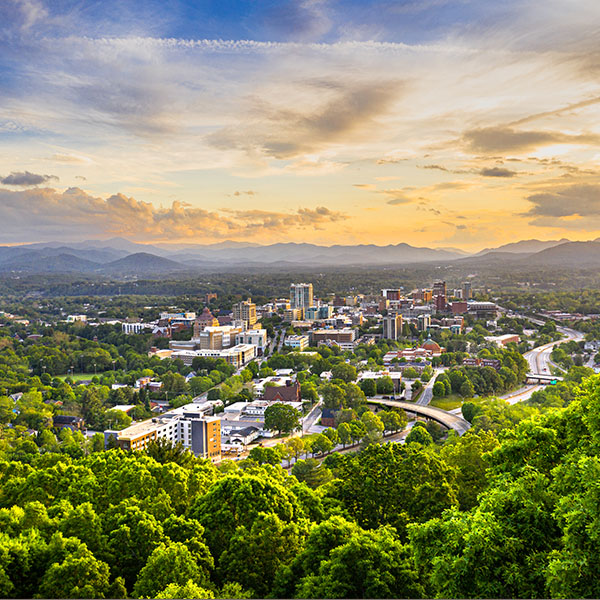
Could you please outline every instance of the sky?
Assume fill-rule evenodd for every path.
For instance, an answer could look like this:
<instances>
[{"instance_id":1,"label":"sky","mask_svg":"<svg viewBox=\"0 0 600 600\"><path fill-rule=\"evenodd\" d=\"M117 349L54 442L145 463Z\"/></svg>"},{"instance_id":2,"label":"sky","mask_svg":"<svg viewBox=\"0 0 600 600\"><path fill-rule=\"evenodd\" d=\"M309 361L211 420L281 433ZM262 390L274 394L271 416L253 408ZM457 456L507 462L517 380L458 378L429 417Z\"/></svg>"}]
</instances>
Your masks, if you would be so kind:
<instances>
[{"instance_id":1,"label":"sky","mask_svg":"<svg viewBox=\"0 0 600 600\"><path fill-rule=\"evenodd\" d=\"M324 244L397 244L477 250L523 239L595 239L600 234L600 3L595 0L201 0L1 0L0 5L0 224L0 244L123 237L140 242L215 243L230 239L265 244L291 241Z\"/></svg>"}]
</instances>

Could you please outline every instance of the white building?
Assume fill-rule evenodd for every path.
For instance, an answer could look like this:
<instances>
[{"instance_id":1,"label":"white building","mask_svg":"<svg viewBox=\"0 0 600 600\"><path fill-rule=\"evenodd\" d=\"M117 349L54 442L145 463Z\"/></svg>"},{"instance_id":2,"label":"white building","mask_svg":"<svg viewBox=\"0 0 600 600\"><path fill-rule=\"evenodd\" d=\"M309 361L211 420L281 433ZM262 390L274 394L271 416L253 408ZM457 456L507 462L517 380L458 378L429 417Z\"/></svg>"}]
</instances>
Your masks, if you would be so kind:
<instances>
[{"instance_id":1,"label":"white building","mask_svg":"<svg viewBox=\"0 0 600 600\"><path fill-rule=\"evenodd\" d=\"M199 350L181 350L173 351L171 355L172 359L181 359L185 365L191 366L194 358L198 357L219 358L223 358L230 364L238 368L245 365L256 357L256 347L249 344L238 344L230 348Z\"/></svg>"},{"instance_id":2,"label":"white building","mask_svg":"<svg viewBox=\"0 0 600 600\"><path fill-rule=\"evenodd\" d=\"M302 351L309 346L309 337L306 335L294 335L290 336L287 336L284 341L284 345L285 345L296 350Z\"/></svg>"},{"instance_id":3,"label":"white building","mask_svg":"<svg viewBox=\"0 0 600 600\"><path fill-rule=\"evenodd\" d=\"M258 354L261 354L267 344L267 333L265 329L251 329L237 334L235 337L236 344L246 344L254 346L257 348Z\"/></svg>"},{"instance_id":4,"label":"white building","mask_svg":"<svg viewBox=\"0 0 600 600\"><path fill-rule=\"evenodd\" d=\"M152 330L154 327L154 325L149 323L136 322L134 323L122 322L122 332L127 335L134 334L138 334L142 333L146 330Z\"/></svg>"}]
</instances>

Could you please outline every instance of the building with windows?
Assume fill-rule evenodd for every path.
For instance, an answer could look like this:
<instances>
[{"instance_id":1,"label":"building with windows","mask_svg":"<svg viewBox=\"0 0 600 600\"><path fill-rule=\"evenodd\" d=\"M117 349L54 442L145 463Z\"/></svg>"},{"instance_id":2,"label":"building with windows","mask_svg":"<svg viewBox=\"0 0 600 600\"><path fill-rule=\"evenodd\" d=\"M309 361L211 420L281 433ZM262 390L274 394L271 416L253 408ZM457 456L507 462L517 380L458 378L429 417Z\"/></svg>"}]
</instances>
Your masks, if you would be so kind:
<instances>
[{"instance_id":1,"label":"building with windows","mask_svg":"<svg viewBox=\"0 0 600 600\"><path fill-rule=\"evenodd\" d=\"M200 412L195 410L191 404L189 411L174 414L166 413L164 415L134 424L120 431L110 430L105 431L105 444L108 445L111 436L117 446L126 450L139 451L144 451L152 440L165 439L174 444L181 443L183 447L193 452L197 457L209 459L215 463L221 460L221 433L220 418L213 416L207 416Z\"/></svg>"},{"instance_id":2,"label":"building with windows","mask_svg":"<svg viewBox=\"0 0 600 600\"><path fill-rule=\"evenodd\" d=\"M401 299L402 295L402 293L400 289L396 288L394 289L382 289L382 295L385 299L389 300L393 300L397 301Z\"/></svg>"},{"instance_id":3,"label":"building with windows","mask_svg":"<svg viewBox=\"0 0 600 600\"><path fill-rule=\"evenodd\" d=\"M304 309L300 308L289 308L284 310L283 319L284 322L288 322L299 321L303 320L304 314Z\"/></svg>"},{"instance_id":4,"label":"building with windows","mask_svg":"<svg viewBox=\"0 0 600 600\"><path fill-rule=\"evenodd\" d=\"M171 355L171 359L180 359L186 366L191 366L195 357L222 358L227 362L237 368L242 367L256 357L256 346L249 344L238 344L232 347L220 349L180 350L174 350Z\"/></svg>"},{"instance_id":5,"label":"building with windows","mask_svg":"<svg viewBox=\"0 0 600 600\"><path fill-rule=\"evenodd\" d=\"M314 305L313 292L313 287L312 283L297 283L299 284L292 283L290 286L290 308L299 308L303 309L311 307Z\"/></svg>"},{"instance_id":6,"label":"building with windows","mask_svg":"<svg viewBox=\"0 0 600 600\"><path fill-rule=\"evenodd\" d=\"M236 345L242 344L246 344L255 346L257 350L257 355L261 356L267 344L267 331L264 329L249 329L249 330L239 333L235 336Z\"/></svg>"},{"instance_id":7,"label":"building with windows","mask_svg":"<svg viewBox=\"0 0 600 600\"><path fill-rule=\"evenodd\" d=\"M398 340L402 335L403 320L401 315L392 314L384 317L383 320L383 331L382 335L383 339Z\"/></svg>"},{"instance_id":8,"label":"building with windows","mask_svg":"<svg viewBox=\"0 0 600 600\"><path fill-rule=\"evenodd\" d=\"M320 343L326 343L328 342L339 343L343 342L348 343L354 342L356 333L355 329L347 328L341 329L325 329L313 330L311 333L312 341L312 345L316 346Z\"/></svg>"},{"instance_id":9,"label":"building with windows","mask_svg":"<svg viewBox=\"0 0 600 600\"><path fill-rule=\"evenodd\" d=\"M462 283L462 296L461 296L463 300L468 300L472 299L472 285L470 281L466 281Z\"/></svg>"},{"instance_id":10,"label":"building with windows","mask_svg":"<svg viewBox=\"0 0 600 600\"><path fill-rule=\"evenodd\" d=\"M495 303L486 301L469 301L468 304L468 313L478 319L486 319L495 320L498 315L498 307Z\"/></svg>"},{"instance_id":11,"label":"building with windows","mask_svg":"<svg viewBox=\"0 0 600 600\"><path fill-rule=\"evenodd\" d=\"M234 321L244 321L246 328L251 328L257 321L256 304L251 301L251 298L248 299L232 306L232 317Z\"/></svg>"},{"instance_id":12,"label":"building with windows","mask_svg":"<svg viewBox=\"0 0 600 600\"><path fill-rule=\"evenodd\" d=\"M330 318L333 314L333 306L325 304L311 307L304 309L304 316L306 320L325 320Z\"/></svg>"},{"instance_id":13,"label":"building with windows","mask_svg":"<svg viewBox=\"0 0 600 600\"><path fill-rule=\"evenodd\" d=\"M306 335L294 335L292 336L287 336L284 340L284 345L297 350L302 351L309 346L309 337Z\"/></svg>"},{"instance_id":14,"label":"building with windows","mask_svg":"<svg viewBox=\"0 0 600 600\"><path fill-rule=\"evenodd\" d=\"M215 327L219 325L219 321L212 313L208 307L205 307L203 311L199 317L195 319L194 326L194 337L198 337L200 332L204 330L207 327Z\"/></svg>"},{"instance_id":15,"label":"building with windows","mask_svg":"<svg viewBox=\"0 0 600 600\"><path fill-rule=\"evenodd\" d=\"M432 293L433 296L442 296L446 297L447 293L446 287L446 283L447 282L439 280L441 281L436 281L433 286Z\"/></svg>"},{"instance_id":16,"label":"building with windows","mask_svg":"<svg viewBox=\"0 0 600 600\"><path fill-rule=\"evenodd\" d=\"M132 323L126 322L121 323L122 328L122 332L127 335L144 333L146 330L150 330L150 331L154 329L154 325L149 323L136 322Z\"/></svg>"}]
</instances>

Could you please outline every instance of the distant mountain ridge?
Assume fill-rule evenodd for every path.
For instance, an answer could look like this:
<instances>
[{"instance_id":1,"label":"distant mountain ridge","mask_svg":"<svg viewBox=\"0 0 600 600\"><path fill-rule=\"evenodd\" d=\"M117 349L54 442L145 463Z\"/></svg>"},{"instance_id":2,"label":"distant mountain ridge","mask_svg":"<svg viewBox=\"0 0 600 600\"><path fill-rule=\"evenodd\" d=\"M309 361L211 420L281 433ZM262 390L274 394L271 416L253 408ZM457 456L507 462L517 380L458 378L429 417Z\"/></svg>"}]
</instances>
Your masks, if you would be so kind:
<instances>
[{"instance_id":1,"label":"distant mountain ridge","mask_svg":"<svg viewBox=\"0 0 600 600\"><path fill-rule=\"evenodd\" d=\"M291 242L262 245L230 241L214 244L160 244L154 245L131 242L123 238L114 238L107 240L93 240L75 243L55 242L29 244L18 246L0 246L0 272L55 273L61 272L118 276L148 276L205 270L256 268L301 268L404 265L453 263L459 266L485 267L511 265L522 267L529 264L533 266L587 267L600 266L600 240L585 242L525 240L487 249L473 255L451 248L437 248L417 247L404 243L382 246L373 244L321 246L316 244Z\"/></svg>"},{"instance_id":2,"label":"distant mountain ridge","mask_svg":"<svg viewBox=\"0 0 600 600\"><path fill-rule=\"evenodd\" d=\"M570 242L570 240L564 238L560 240L544 241L535 239L525 240L510 243L494 248L487 248L477 253L476 256L480 256L492 252L528 253L534 253L565 243Z\"/></svg>"}]
</instances>

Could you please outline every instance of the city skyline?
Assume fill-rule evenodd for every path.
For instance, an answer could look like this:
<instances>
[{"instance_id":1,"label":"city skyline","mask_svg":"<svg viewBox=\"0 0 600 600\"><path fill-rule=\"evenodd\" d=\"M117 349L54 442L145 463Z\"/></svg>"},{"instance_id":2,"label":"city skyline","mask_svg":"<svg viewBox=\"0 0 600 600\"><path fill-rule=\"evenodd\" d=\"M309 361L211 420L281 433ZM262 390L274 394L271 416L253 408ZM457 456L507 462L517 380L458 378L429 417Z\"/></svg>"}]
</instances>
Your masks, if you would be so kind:
<instances>
[{"instance_id":1,"label":"city skyline","mask_svg":"<svg viewBox=\"0 0 600 600\"><path fill-rule=\"evenodd\" d=\"M461 0L340 2L316 0L281 2L95 2L10 0L0 7L3 22L0 97L0 217L4 222L0 244L122 236L140 242L212 243L230 239L265 244L288 241L322 244L406 244L473 251L523 239L593 239L600 236L599 122L600 102L595 24L600 16L600 5L590 0L577 0L567 12L563 2L472 2Z\"/></svg>"}]
</instances>

